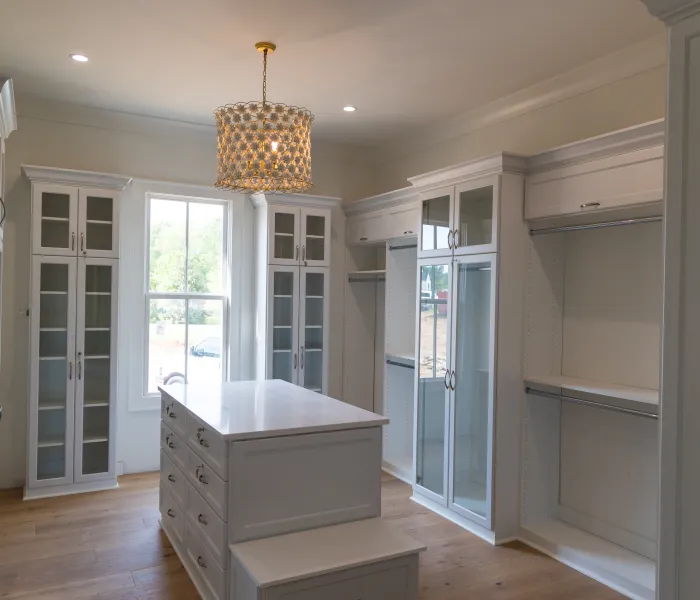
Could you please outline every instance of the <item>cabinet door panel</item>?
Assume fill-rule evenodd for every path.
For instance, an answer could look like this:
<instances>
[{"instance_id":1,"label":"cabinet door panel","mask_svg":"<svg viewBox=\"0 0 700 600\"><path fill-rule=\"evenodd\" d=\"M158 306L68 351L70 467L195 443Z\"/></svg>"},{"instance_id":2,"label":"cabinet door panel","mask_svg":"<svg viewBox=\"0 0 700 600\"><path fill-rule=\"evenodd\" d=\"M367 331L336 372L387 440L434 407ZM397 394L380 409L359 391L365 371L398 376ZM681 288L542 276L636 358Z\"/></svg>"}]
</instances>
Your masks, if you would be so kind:
<instances>
[{"instance_id":1,"label":"cabinet door panel","mask_svg":"<svg viewBox=\"0 0 700 600\"><path fill-rule=\"evenodd\" d=\"M302 268L300 278L300 290L299 347L300 354L299 385L317 392L327 393L328 333L328 313L329 279L328 270L324 268Z\"/></svg>"},{"instance_id":2,"label":"cabinet door panel","mask_svg":"<svg viewBox=\"0 0 700 600\"><path fill-rule=\"evenodd\" d=\"M300 234L300 208L272 207L269 210L268 238L269 237L268 264L285 265L298 265L301 251Z\"/></svg>"},{"instance_id":3,"label":"cabinet door panel","mask_svg":"<svg viewBox=\"0 0 700 600\"><path fill-rule=\"evenodd\" d=\"M456 255L473 254L479 254L497 251L497 218L499 207L500 177L490 177L471 181L457 187L455 195L454 222L454 234L453 243Z\"/></svg>"},{"instance_id":4,"label":"cabinet door panel","mask_svg":"<svg viewBox=\"0 0 700 600\"><path fill-rule=\"evenodd\" d=\"M487 527L491 527L491 491L493 415L496 255L463 258L455 264L453 289L452 386L450 453L451 475L449 489L449 504L453 510Z\"/></svg>"},{"instance_id":5,"label":"cabinet door panel","mask_svg":"<svg viewBox=\"0 0 700 600\"><path fill-rule=\"evenodd\" d=\"M75 356L76 258L34 256L33 261L32 301L31 318L30 430L28 488L73 483L73 434L75 379L76 375Z\"/></svg>"},{"instance_id":6,"label":"cabinet door panel","mask_svg":"<svg viewBox=\"0 0 700 600\"><path fill-rule=\"evenodd\" d=\"M452 221L454 197L454 188L445 188L421 195L420 214L420 226L418 252L418 258L452 255Z\"/></svg>"},{"instance_id":7,"label":"cabinet door panel","mask_svg":"<svg viewBox=\"0 0 700 600\"><path fill-rule=\"evenodd\" d=\"M61 256L76 256L78 241L78 189L67 186L44 184L34 184L32 188L33 197L32 222L33 254Z\"/></svg>"},{"instance_id":8,"label":"cabinet door panel","mask_svg":"<svg viewBox=\"0 0 700 600\"><path fill-rule=\"evenodd\" d=\"M420 265L418 284L420 291L416 369L417 375L416 392L417 396L416 435L416 482L422 492L439 502L445 503L446 491L445 469L447 464L447 448L446 444L449 354L450 344L450 262L436 262Z\"/></svg>"},{"instance_id":9,"label":"cabinet door panel","mask_svg":"<svg viewBox=\"0 0 700 600\"><path fill-rule=\"evenodd\" d=\"M291 267L271 266L269 270L268 337L267 379L281 379L297 385L299 360L298 353L298 313L299 267Z\"/></svg>"},{"instance_id":10,"label":"cabinet door panel","mask_svg":"<svg viewBox=\"0 0 700 600\"><path fill-rule=\"evenodd\" d=\"M330 258L330 248L331 216L329 210L303 208L301 211L301 265L310 267L329 266Z\"/></svg>"},{"instance_id":11,"label":"cabinet door panel","mask_svg":"<svg viewBox=\"0 0 700 600\"><path fill-rule=\"evenodd\" d=\"M78 247L79 255L87 257L106 258L115 258L119 256L118 205L119 193L107 190L81 188L79 194L79 234Z\"/></svg>"}]
</instances>

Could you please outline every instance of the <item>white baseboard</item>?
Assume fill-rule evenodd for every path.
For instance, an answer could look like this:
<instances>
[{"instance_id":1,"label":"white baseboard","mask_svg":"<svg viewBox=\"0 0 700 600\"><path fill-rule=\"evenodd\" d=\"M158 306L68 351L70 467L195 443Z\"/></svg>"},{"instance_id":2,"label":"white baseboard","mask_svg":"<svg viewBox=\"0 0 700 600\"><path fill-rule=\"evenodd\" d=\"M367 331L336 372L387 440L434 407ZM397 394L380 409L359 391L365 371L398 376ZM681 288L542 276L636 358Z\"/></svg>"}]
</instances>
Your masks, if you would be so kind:
<instances>
[{"instance_id":1,"label":"white baseboard","mask_svg":"<svg viewBox=\"0 0 700 600\"><path fill-rule=\"evenodd\" d=\"M411 472L405 469L400 468L392 464L382 460L382 470L396 478L412 486L414 484Z\"/></svg>"},{"instance_id":2,"label":"white baseboard","mask_svg":"<svg viewBox=\"0 0 700 600\"><path fill-rule=\"evenodd\" d=\"M107 479L104 480L56 486L50 486L33 489L24 488L23 500L29 500L53 497L115 489L120 487L116 479Z\"/></svg>"}]
</instances>

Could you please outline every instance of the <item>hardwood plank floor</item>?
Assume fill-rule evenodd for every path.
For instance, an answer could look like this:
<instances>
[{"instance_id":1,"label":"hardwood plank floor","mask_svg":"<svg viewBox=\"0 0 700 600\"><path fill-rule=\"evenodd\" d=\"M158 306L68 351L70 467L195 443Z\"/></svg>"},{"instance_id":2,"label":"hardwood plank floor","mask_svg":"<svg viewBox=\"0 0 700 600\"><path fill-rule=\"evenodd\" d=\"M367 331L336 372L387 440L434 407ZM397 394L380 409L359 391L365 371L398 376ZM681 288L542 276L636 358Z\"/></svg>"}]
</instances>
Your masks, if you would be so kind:
<instances>
[{"instance_id":1,"label":"hardwood plank floor","mask_svg":"<svg viewBox=\"0 0 700 600\"><path fill-rule=\"evenodd\" d=\"M119 490L23 502L20 490L0 491L0 598L32 600L196 600L198 595L158 523L158 473L122 476ZM385 474L382 480L382 515L429 547L420 557L421 600L618 600L622 596L586 577L520 543L494 547L411 501L409 486Z\"/></svg>"}]
</instances>

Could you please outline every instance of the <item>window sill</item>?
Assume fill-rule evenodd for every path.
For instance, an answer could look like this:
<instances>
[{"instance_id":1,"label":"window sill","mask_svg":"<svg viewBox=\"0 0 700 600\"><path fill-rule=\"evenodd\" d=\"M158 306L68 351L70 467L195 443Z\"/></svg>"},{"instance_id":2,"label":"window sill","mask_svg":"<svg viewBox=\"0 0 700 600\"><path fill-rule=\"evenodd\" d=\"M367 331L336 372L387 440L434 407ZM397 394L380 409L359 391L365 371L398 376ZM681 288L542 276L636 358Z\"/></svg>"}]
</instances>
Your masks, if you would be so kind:
<instances>
[{"instance_id":1,"label":"window sill","mask_svg":"<svg viewBox=\"0 0 700 600\"><path fill-rule=\"evenodd\" d=\"M139 397L130 403L128 408L129 412L152 412L161 410L161 399L160 394L151 394L145 395Z\"/></svg>"}]
</instances>

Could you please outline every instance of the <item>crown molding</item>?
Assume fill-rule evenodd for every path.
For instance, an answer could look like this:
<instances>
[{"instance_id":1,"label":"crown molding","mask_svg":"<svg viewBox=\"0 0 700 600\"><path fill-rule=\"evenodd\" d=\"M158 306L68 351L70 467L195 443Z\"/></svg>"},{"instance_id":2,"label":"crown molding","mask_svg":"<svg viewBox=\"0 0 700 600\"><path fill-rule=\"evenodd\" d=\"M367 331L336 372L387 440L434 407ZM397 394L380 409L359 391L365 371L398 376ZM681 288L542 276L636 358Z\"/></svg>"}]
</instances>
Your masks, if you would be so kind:
<instances>
[{"instance_id":1,"label":"crown molding","mask_svg":"<svg viewBox=\"0 0 700 600\"><path fill-rule=\"evenodd\" d=\"M413 186L407 187L351 202L345 203L342 206L346 216L352 216L412 202L417 200L417 192Z\"/></svg>"},{"instance_id":2,"label":"crown molding","mask_svg":"<svg viewBox=\"0 0 700 600\"><path fill-rule=\"evenodd\" d=\"M342 199L338 197L303 194L271 194L257 193L249 196L251 204L256 208L264 206L285 205L332 209L341 205Z\"/></svg>"},{"instance_id":3,"label":"crown molding","mask_svg":"<svg viewBox=\"0 0 700 600\"><path fill-rule=\"evenodd\" d=\"M504 173L524 174L527 169L527 157L515 154L499 153L498 154L439 169L425 174L407 178L417 192L423 192L442 187L453 185L479 177Z\"/></svg>"},{"instance_id":4,"label":"crown molding","mask_svg":"<svg viewBox=\"0 0 700 600\"><path fill-rule=\"evenodd\" d=\"M0 138L8 138L11 132L17 129L17 118L15 106L14 92L12 79L0 78Z\"/></svg>"},{"instance_id":5,"label":"crown molding","mask_svg":"<svg viewBox=\"0 0 700 600\"><path fill-rule=\"evenodd\" d=\"M659 146L663 149L665 142L665 120L663 119L568 144L527 158L527 173L531 174L599 159L606 157Z\"/></svg>"},{"instance_id":6,"label":"crown molding","mask_svg":"<svg viewBox=\"0 0 700 600\"><path fill-rule=\"evenodd\" d=\"M58 168L27 165L22 165L21 168L26 177L33 183L47 183L95 187L118 190L124 190L131 181L133 177L111 174Z\"/></svg>"},{"instance_id":7,"label":"crown molding","mask_svg":"<svg viewBox=\"0 0 700 600\"><path fill-rule=\"evenodd\" d=\"M646 6L648 11L655 17L663 21L668 25L675 23L692 15L700 12L700 0L642 0Z\"/></svg>"}]
</instances>

